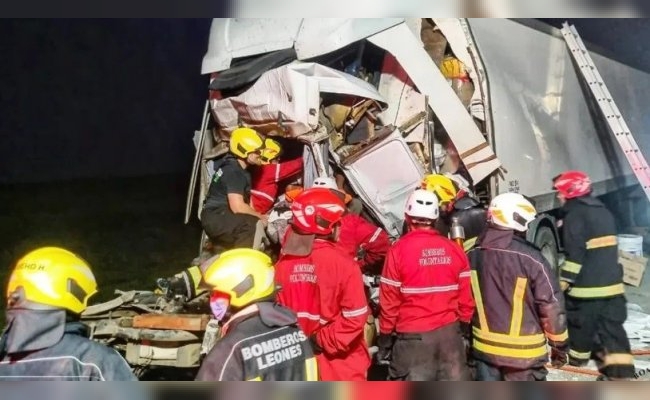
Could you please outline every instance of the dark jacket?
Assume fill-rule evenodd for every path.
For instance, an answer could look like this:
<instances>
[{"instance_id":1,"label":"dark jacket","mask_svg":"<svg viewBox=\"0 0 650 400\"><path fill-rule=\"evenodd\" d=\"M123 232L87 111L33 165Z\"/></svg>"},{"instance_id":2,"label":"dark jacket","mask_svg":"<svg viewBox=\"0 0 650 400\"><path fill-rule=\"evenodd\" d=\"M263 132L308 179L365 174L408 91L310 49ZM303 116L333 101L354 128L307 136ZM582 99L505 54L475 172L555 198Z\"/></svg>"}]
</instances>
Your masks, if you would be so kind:
<instances>
[{"instance_id":1,"label":"dark jacket","mask_svg":"<svg viewBox=\"0 0 650 400\"><path fill-rule=\"evenodd\" d=\"M568 337L565 308L557 280L554 276L548 263L539 250L510 231L488 228L478 239L476 247L468 253L472 270L472 287L476 304L476 312L473 319L473 357L494 365L522 369L536 368L544 365L548 359L546 344L566 351Z\"/></svg>"},{"instance_id":2,"label":"dark jacket","mask_svg":"<svg viewBox=\"0 0 650 400\"><path fill-rule=\"evenodd\" d=\"M79 381L133 381L137 379L124 359L114 350L106 346L88 339L88 327L80 322L66 322L65 311L8 310L8 326L1 339L4 349L0 363L0 380L56 380Z\"/></svg>"},{"instance_id":3,"label":"dark jacket","mask_svg":"<svg viewBox=\"0 0 650 400\"><path fill-rule=\"evenodd\" d=\"M306 335L298 328L296 315L285 307L268 302L262 302L249 307L234 315L222 330L223 337L219 340L205 358L195 380L202 381L318 381L318 370L314 353Z\"/></svg>"},{"instance_id":4,"label":"dark jacket","mask_svg":"<svg viewBox=\"0 0 650 400\"><path fill-rule=\"evenodd\" d=\"M447 236L451 227L453 218L457 216L459 224L463 227L465 235L464 249L466 252L473 248L478 237L486 229L487 211L478 201L471 197L466 196L455 201L451 211L441 216L436 222L436 228L443 236Z\"/></svg>"},{"instance_id":5,"label":"dark jacket","mask_svg":"<svg viewBox=\"0 0 650 400\"><path fill-rule=\"evenodd\" d=\"M251 193L251 177L250 173L239 165L237 158L231 154L227 154L222 158L214 162L214 172L204 204L204 209L209 210L229 210L228 194L241 194L245 203L249 204Z\"/></svg>"},{"instance_id":6,"label":"dark jacket","mask_svg":"<svg viewBox=\"0 0 650 400\"><path fill-rule=\"evenodd\" d=\"M571 297L588 299L613 297L625 294L622 281L623 275L622 267L618 264L618 251L615 222L612 215L602 202L590 196L568 200L562 210L565 214L563 222L563 241L567 258L561 268L560 279L570 283L571 287L566 294Z\"/></svg>"}]
</instances>

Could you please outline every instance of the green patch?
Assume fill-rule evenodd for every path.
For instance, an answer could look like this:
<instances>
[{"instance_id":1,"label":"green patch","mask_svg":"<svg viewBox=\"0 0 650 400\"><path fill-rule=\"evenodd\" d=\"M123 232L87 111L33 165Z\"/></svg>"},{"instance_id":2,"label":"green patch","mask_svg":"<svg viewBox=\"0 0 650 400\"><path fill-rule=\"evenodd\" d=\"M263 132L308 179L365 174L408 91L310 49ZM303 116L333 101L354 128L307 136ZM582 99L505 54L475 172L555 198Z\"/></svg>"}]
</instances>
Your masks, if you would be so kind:
<instances>
[{"instance_id":1,"label":"green patch","mask_svg":"<svg viewBox=\"0 0 650 400\"><path fill-rule=\"evenodd\" d=\"M99 293L91 299L91 303L113 299L115 290L153 290L156 278L169 276L187 267L198 254L201 228L195 213L189 225L183 224L187 183L187 176L157 176L153 177L100 181L82 181L66 183L10 185L0 188L0 204L4 205L0 219L0 280L3 292L11 269L20 256L42 246L60 246L76 253L88 261L92 268L99 286ZM0 316L4 320L4 303Z\"/></svg>"}]
</instances>

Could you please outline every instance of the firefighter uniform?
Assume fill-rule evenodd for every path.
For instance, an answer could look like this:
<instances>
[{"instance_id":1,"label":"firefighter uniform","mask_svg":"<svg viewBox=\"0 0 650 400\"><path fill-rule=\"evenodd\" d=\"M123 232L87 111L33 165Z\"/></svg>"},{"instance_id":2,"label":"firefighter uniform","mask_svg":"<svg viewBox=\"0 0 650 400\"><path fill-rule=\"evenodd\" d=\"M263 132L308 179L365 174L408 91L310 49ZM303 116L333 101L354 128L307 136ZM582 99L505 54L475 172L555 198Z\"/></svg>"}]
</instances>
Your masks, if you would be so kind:
<instances>
[{"instance_id":1,"label":"firefighter uniform","mask_svg":"<svg viewBox=\"0 0 650 400\"><path fill-rule=\"evenodd\" d=\"M338 246L352 258L357 258L362 267L375 265L383 260L391 244L389 237L385 230L372 224L360 216L348 212L342 217ZM357 256L361 253L362 257Z\"/></svg>"},{"instance_id":2,"label":"firefighter uniform","mask_svg":"<svg viewBox=\"0 0 650 400\"><path fill-rule=\"evenodd\" d=\"M465 238L463 246L466 252L473 248L477 239L486 227L487 213L477 200L469 196L465 195L454 202L450 212L442 214L442 218L437 221L436 228L442 234L446 236L450 230L452 219L457 216L459 224L464 228Z\"/></svg>"},{"instance_id":3,"label":"firefighter uniform","mask_svg":"<svg viewBox=\"0 0 650 400\"><path fill-rule=\"evenodd\" d=\"M303 169L303 159L300 157L294 159L279 163L258 166L252 170L251 175L252 182L251 197L252 207L258 212L262 214L267 214L273 208L281 188L281 184L299 176Z\"/></svg>"},{"instance_id":4,"label":"firefighter uniform","mask_svg":"<svg viewBox=\"0 0 650 400\"><path fill-rule=\"evenodd\" d=\"M473 346L473 358L477 360L477 379L482 380L544 380L547 372L544 366L548 359L547 340L551 348L559 350L565 359L568 340L566 316L561 292L550 267L540 251L510 230L487 228L479 238L475 247L468 254L472 269L471 273L472 287L477 311L472 322Z\"/></svg>"},{"instance_id":5,"label":"firefighter uniform","mask_svg":"<svg viewBox=\"0 0 650 400\"><path fill-rule=\"evenodd\" d=\"M630 378L634 376L635 370L629 341L623 326L627 316L626 302L624 291L622 267L618 263L618 251L615 220L602 202L591 196L583 196L567 200L564 206L563 239L567 259L561 267L560 279L569 285L566 295L566 302L571 350L570 361L572 365L585 365L591 357L596 359L602 374L612 378Z\"/></svg>"},{"instance_id":6,"label":"firefighter uniform","mask_svg":"<svg viewBox=\"0 0 650 400\"><path fill-rule=\"evenodd\" d=\"M466 256L456 244L432 229L412 231L401 237L388 252L381 279L380 290L380 339L396 332L396 340L392 348L392 357L389 370L389 380L464 380L469 378L465 360L465 352L460 323L469 324L474 310L474 302L471 296L469 263Z\"/></svg>"},{"instance_id":7,"label":"firefighter uniform","mask_svg":"<svg viewBox=\"0 0 650 400\"><path fill-rule=\"evenodd\" d=\"M317 363L307 337L298 327L295 315L289 310L279 305L268 302L261 302L252 305L236 313L221 330L222 337L215 345L202 363L196 379L201 381L318 381Z\"/></svg>"},{"instance_id":8,"label":"firefighter uniform","mask_svg":"<svg viewBox=\"0 0 650 400\"><path fill-rule=\"evenodd\" d=\"M361 272L357 264L335 244L325 240L316 239L308 256L297 256L282 254L276 265L276 282L281 288L278 294L278 302L296 312L300 326L307 335L312 337L317 347L317 358L321 380L365 380L367 371L370 365L370 358L364 338L364 329L368 314L368 309ZM291 242L291 235L296 235L291 229L287 235L287 240Z\"/></svg>"}]
</instances>

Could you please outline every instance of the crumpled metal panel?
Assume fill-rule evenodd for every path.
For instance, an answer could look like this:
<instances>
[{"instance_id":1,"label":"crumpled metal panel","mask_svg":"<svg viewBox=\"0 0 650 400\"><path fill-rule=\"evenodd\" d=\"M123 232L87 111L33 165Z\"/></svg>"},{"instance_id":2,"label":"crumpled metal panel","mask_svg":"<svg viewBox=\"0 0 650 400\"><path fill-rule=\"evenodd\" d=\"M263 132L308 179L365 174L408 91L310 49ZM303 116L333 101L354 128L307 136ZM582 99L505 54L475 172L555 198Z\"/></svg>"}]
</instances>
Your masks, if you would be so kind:
<instances>
[{"instance_id":1,"label":"crumpled metal panel","mask_svg":"<svg viewBox=\"0 0 650 400\"><path fill-rule=\"evenodd\" d=\"M401 235L404 218L404 207L408 197L416 187L420 184L424 171L398 129L394 129L391 133L371 144L367 147L343 159L335 152L330 152L342 169L352 187L370 209L373 214L390 236L395 237Z\"/></svg>"}]
</instances>

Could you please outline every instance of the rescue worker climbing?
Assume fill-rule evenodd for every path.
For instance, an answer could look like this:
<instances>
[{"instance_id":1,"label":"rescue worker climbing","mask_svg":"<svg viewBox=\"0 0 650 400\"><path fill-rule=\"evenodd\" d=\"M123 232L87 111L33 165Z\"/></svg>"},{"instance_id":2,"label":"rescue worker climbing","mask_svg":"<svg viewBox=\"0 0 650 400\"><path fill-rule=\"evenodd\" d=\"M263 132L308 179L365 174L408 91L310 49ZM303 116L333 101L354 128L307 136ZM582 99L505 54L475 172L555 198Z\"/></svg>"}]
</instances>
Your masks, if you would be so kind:
<instances>
[{"instance_id":1,"label":"rescue worker climbing","mask_svg":"<svg viewBox=\"0 0 650 400\"><path fill-rule=\"evenodd\" d=\"M348 210L344 215L341 222L338 246L345 251L348 255L357 260L364 270L375 268L380 269L385 256L391 244L390 238L384 229L376 226L357 214L352 213ZM346 204L352 197L345 193L338 188L333 177L320 177L315 179L312 187L323 187L339 191L345 195Z\"/></svg>"},{"instance_id":2,"label":"rescue worker climbing","mask_svg":"<svg viewBox=\"0 0 650 400\"><path fill-rule=\"evenodd\" d=\"M591 357L596 360L603 379L625 379L634 377L635 369L629 341L623 326L627 313L622 267L618 262L618 249L615 222L613 216L603 203L591 195L592 189L590 177L580 171L567 171L553 178L553 187L562 206L563 220L563 240L566 259L560 270L560 283L566 295L566 303L570 342L570 364L577 366L586 365Z\"/></svg>"},{"instance_id":3,"label":"rescue worker climbing","mask_svg":"<svg viewBox=\"0 0 650 400\"><path fill-rule=\"evenodd\" d=\"M318 381L318 366L307 335L298 327L295 313L274 302L277 293L274 281L274 268L270 258L260 251L244 248L228 250L212 259L206 269L204 276L204 284L211 290L210 305L214 318L222 323L220 338L207 355L200 368L196 380L208 381Z\"/></svg>"},{"instance_id":4,"label":"rescue worker climbing","mask_svg":"<svg viewBox=\"0 0 650 400\"><path fill-rule=\"evenodd\" d=\"M457 218L459 223L463 228L465 233L464 244L465 252L472 248L478 236L485 228L487 216L486 211L477 199L466 189L462 189L451 179L445 175L437 174L429 174L424 177L422 181L422 188L435 193L438 198L440 206L440 217L436 224L436 228L442 235L447 236L452 225L452 219Z\"/></svg>"},{"instance_id":5,"label":"rescue worker climbing","mask_svg":"<svg viewBox=\"0 0 650 400\"><path fill-rule=\"evenodd\" d=\"M303 160L301 156L280 162L278 160L282 153L282 149L279 143L273 139L267 138L265 141L265 146L261 153L261 165L256 167L252 171L252 186L251 193L252 205L255 210L262 214L266 214L273 208L282 185L300 176L303 169Z\"/></svg>"},{"instance_id":6,"label":"rescue worker climbing","mask_svg":"<svg viewBox=\"0 0 650 400\"><path fill-rule=\"evenodd\" d=\"M419 189L411 194L406 203L405 214L409 232L400 238L390 249L387 255L381 278L378 352L377 357L379 361L389 361L389 380L407 380L411 381L432 380L469 380L469 373L466 363L466 351L463 336L467 334L474 309L474 302L471 296L469 263L465 254L456 244L436 231L434 225L439 216L438 198L431 192Z\"/></svg>"},{"instance_id":7,"label":"rescue worker climbing","mask_svg":"<svg viewBox=\"0 0 650 400\"><path fill-rule=\"evenodd\" d=\"M468 254L472 268L472 288L476 305L476 312L473 321L473 356L476 366L476 379L484 381L533 381L546 380L547 371L545 365L549 359L547 343L551 346L550 360L553 366L559 367L567 363L568 341L566 316L561 291L550 266L539 250L524 239L529 223L535 219L537 213L533 205L520 194L506 193L496 196L491 202L488 209L488 227L480 236L475 247Z\"/></svg>"},{"instance_id":8,"label":"rescue worker climbing","mask_svg":"<svg viewBox=\"0 0 650 400\"><path fill-rule=\"evenodd\" d=\"M335 244L339 236L341 220L346 210L340 192L323 188L311 188L300 193L291 204L292 227L287 233L276 268L276 281L281 287L277 301L297 313L300 326L310 338L316 351L321 380L365 380L370 358L364 338L364 328L368 314L368 309L361 272L357 264Z\"/></svg>"},{"instance_id":9,"label":"rescue worker climbing","mask_svg":"<svg viewBox=\"0 0 650 400\"><path fill-rule=\"evenodd\" d=\"M54 247L43 247L28 253L19 260L10 276L6 292L7 298L6 324L0 340L0 380L51 380L106 381L137 380L126 361L114 350L89 339L89 328L79 321L80 314L87 308L88 299L97 292L97 284L90 267L86 261L65 249Z\"/></svg>"},{"instance_id":10,"label":"rescue worker climbing","mask_svg":"<svg viewBox=\"0 0 650 400\"><path fill-rule=\"evenodd\" d=\"M251 190L251 177L246 168L262 164L261 156L264 146L264 140L255 130L243 127L235 129L231 134L228 154L214 163L214 173L203 208L201 215L202 226L212 243L222 249L237 247L253 247L258 221L266 224L266 217L253 209L250 204Z\"/></svg>"}]
</instances>

